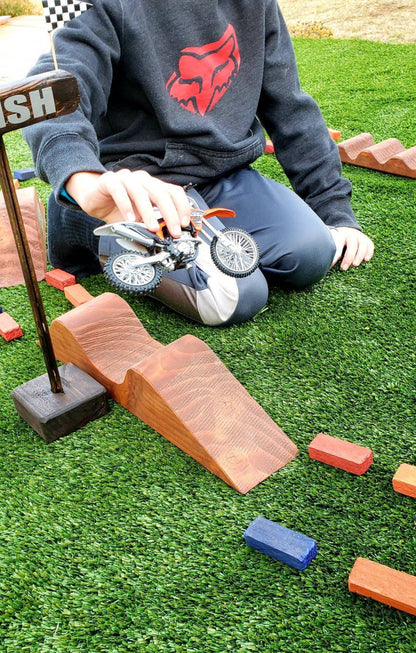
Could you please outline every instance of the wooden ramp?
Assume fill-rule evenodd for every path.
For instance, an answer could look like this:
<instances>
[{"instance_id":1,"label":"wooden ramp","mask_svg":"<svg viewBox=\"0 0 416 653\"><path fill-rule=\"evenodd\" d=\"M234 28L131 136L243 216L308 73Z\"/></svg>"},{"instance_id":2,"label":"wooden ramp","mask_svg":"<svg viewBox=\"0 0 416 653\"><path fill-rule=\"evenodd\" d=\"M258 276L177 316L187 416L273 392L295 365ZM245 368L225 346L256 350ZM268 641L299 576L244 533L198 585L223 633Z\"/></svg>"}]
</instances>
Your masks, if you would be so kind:
<instances>
[{"instance_id":1,"label":"wooden ramp","mask_svg":"<svg viewBox=\"0 0 416 653\"><path fill-rule=\"evenodd\" d=\"M282 467L296 456L298 449L227 369L209 347L193 336L187 335L165 346L150 336L127 303L117 294L105 293L69 311L52 322L50 331L56 358L63 362L71 362L84 370L102 384L115 400L234 488L244 494Z\"/></svg>"},{"instance_id":2,"label":"wooden ramp","mask_svg":"<svg viewBox=\"0 0 416 653\"><path fill-rule=\"evenodd\" d=\"M367 168L379 171L412 178L416 178L416 146L409 149L405 148L398 139L390 138L376 144L371 134L367 133L363 133L337 144L340 156L342 162Z\"/></svg>"},{"instance_id":3,"label":"wooden ramp","mask_svg":"<svg viewBox=\"0 0 416 653\"><path fill-rule=\"evenodd\" d=\"M45 226L45 209L34 187L28 187L16 191L18 201L37 281L44 280L47 268ZM1 262L0 273L0 288L24 284L25 280L21 266L3 194L0 192L0 258Z\"/></svg>"}]
</instances>

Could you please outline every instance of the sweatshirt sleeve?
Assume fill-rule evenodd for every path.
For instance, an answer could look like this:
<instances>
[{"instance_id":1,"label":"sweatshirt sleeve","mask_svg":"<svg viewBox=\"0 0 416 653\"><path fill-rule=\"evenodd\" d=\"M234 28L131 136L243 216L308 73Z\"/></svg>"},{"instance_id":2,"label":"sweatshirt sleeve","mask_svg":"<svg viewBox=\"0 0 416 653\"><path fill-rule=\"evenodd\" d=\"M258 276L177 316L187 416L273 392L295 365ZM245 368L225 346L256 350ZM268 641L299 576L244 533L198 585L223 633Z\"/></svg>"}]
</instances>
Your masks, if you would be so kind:
<instances>
[{"instance_id":1,"label":"sweatshirt sleeve","mask_svg":"<svg viewBox=\"0 0 416 653\"><path fill-rule=\"evenodd\" d=\"M23 130L23 135L31 150L38 176L45 181L51 184L57 201L62 202L61 192L67 179L75 172L83 171L104 172L105 168L99 160L99 144L94 125L105 114L113 77L113 71L120 56L120 39L113 25L123 23L120 17L121 7L117 0L106 4L97 0L93 6L63 28L56 30L53 34L56 56L59 68L72 74L77 78L80 94L80 104L77 110L71 114L32 125ZM35 75L54 69L52 53L42 55L28 74ZM113 17L111 13L118 13L119 17Z\"/></svg>"},{"instance_id":2,"label":"sweatshirt sleeve","mask_svg":"<svg viewBox=\"0 0 416 653\"><path fill-rule=\"evenodd\" d=\"M301 89L294 51L291 39L277 3L273 0L269 4L266 14L266 52L262 92L259 105L259 118L273 142L277 158L281 164L294 190L303 198L328 226L350 226L360 229L351 207L351 197L352 191L350 181L342 177L342 167L337 147L330 135L320 110L313 98Z\"/></svg>"}]
</instances>

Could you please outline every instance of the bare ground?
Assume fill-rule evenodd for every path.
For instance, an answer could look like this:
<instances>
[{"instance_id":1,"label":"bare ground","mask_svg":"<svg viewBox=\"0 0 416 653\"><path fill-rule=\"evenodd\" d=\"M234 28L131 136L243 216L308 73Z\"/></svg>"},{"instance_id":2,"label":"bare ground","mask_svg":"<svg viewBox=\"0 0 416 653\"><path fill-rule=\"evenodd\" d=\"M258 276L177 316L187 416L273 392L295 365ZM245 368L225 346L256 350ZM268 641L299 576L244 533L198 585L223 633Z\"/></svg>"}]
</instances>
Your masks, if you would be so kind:
<instances>
[{"instance_id":1,"label":"bare ground","mask_svg":"<svg viewBox=\"0 0 416 653\"><path fill-rule=\"evenodd\" d=\"M303 26L318 24L318 32L322 31L325 36L326 27L335 38L358 38L385 42L408 43L416 43L416 0L279 0L279 4L290 30L299 32Z\"/></svg>"}]
</instances>

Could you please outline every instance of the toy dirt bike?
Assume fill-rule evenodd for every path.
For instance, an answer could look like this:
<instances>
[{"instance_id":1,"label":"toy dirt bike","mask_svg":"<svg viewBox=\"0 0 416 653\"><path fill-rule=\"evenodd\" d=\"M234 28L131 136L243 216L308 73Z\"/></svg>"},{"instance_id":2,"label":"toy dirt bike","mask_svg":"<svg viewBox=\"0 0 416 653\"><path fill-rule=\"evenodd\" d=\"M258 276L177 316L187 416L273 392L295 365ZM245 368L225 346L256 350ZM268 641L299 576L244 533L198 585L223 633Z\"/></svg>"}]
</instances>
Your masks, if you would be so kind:
<instances>
[{"instance_id":1,"label":"toy dirt bike","mask_svg":"<svg viewBox=\"0 0 416 653\"><path fill-rule=\"evenodd\" d=\"M228 275L236 277L245 277L252 273L259 265L259 251L256 243L250 234L239 228L226 228L218 231L208 220L211 216L224 217L234 217L236 212L223 208L215 208L204 210L192 208L189 227L183 228L181 237L173 238L169 233L158 208L153 208L159 223L158 233L150 232L141 222L120 222L103 225L94 230L94 234L101 236L114 236L121 247L126 250L110 256L105 263L103 271L110 283L120 290L132 293L149 293L155 290L161 282L163 271L173 271L179 268L189 267L196 258L201 240L200 233L208 240L212 259L218 269Z\"/></svg>"}]
</instances>

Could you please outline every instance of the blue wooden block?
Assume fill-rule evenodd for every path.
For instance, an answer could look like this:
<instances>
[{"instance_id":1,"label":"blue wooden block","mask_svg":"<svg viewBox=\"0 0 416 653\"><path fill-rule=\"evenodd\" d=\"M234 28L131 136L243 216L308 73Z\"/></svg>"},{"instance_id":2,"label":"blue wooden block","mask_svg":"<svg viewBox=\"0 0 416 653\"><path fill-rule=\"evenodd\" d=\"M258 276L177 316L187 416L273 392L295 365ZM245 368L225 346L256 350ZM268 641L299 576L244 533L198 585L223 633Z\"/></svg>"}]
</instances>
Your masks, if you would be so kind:
<instances>
[{"instance_id":1,"label":"blue wooden block","mask_svg":"<svg viewBox=\"0 0 416 653\"><path fill-rule=\"evenodd\" d=\"M14 170L14 178L18 179L19 181L23 181L36 177L36 173L34 168L23 168L18 170Z\"/></svg>"},{"instance_id":2,"label":"blue wooden block","mask_svg":"<svg viewBox=\"0 0 416 653\"><path fill-rule=\"evenodd\" d=\"M245 541L251 547L274 558L299 570L305 569L317 554L317 544L313 539L295 531L289 529L263 517L259 516L249 525L244 534Z\"/></svg>"}]
</instances>

